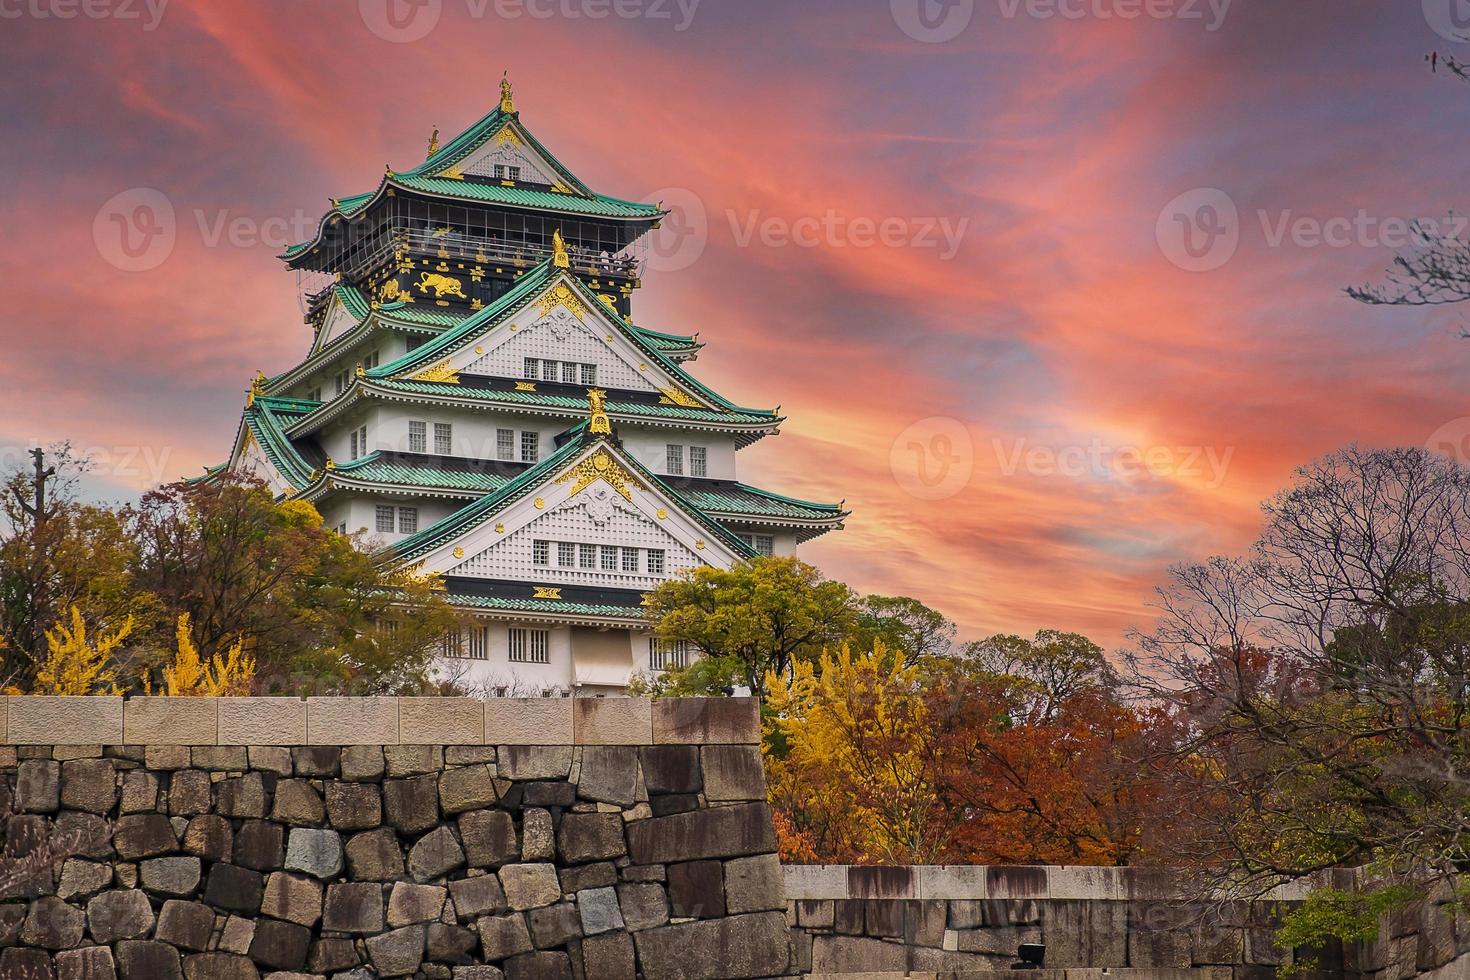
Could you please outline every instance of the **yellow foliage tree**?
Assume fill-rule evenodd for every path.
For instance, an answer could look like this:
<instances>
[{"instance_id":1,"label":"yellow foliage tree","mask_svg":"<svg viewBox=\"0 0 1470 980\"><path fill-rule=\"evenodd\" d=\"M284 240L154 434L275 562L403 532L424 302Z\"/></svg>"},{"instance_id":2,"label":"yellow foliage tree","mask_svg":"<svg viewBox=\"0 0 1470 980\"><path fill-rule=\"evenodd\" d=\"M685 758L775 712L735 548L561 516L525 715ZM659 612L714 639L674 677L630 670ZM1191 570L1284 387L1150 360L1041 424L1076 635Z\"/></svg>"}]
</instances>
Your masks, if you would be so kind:
<instances>
[{"instance_id":1,"label":"yellow foliage tree","mask_svg":"<svg viewBox=\"0 0 1470 980\"><path fill-rule=\"evenodd\" d=\"M31 694L75 696L120 693L112 655L132 632L134 622L131 615L113 633L100 632L94 643L89 641L86 624L79 608L72 606L70 625L59 623L45 634L48 647L48 656L38 669Z\"/></svg>"},{"instance_id":2,"label":"yellow foliage tree","mask_svg":"<svg viewBox=\"0 0 1470 980\"><path fill-rule=\"evenodd\" d=\"M176 629L177 653L173 664L163 668L164 695L172 697L202 696L207 697L235 696L248 694L257 668L254 656L244 653L242 641L235 642L223 656L215 654L208 663L203 662L192 638L190 616L185 612L178 619Z\"/></svg>"},{"instance_id":3,"label":"yellow foliage tree","mask_svg":"<svg viewBox=\"0 0 1470 980\"><path fill-rule=\"evenodd\" d=\"M790 859L817 852L856 862L931 863L945 848L948 824L931 777L936 738L917 669L892 656L879 639L870 653L854 655L846 645L835 656L825 650L818 664L797 660L789 677L767 674L768 704L775 712L766 741L771 798L782 828L782 849Z\"/></svg>"}]
</instances>

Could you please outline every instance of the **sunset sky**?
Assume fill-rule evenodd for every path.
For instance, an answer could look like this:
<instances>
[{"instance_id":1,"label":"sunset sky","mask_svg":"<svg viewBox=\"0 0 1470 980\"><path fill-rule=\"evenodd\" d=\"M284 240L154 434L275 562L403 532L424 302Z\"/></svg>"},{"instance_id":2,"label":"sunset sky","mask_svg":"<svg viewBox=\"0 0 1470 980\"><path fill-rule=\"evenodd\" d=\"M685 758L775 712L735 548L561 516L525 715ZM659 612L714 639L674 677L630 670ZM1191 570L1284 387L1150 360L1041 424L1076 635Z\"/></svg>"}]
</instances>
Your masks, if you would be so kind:
<instances>
[{"instance_id":1,"label":"sunset sky","mask_svg":"<svg viewBox=\"0 0 1470 980\"><path fill-rule=\"evenodd\" d=\"M524 124L585 182L603 193L675 204L689 237L672 242L633 300L638 322L708 342L692 373L742 405L783 407L784 432L741 453L743 479L805 498L849 502L849 528L808 545L803 556L862 590L917 596L954 618L964 638L1049 627L1083 631L1111 648L1151 619L1147 600L1170 564L1243 548L1259 526L1258 502L1286 484L1294 467L1346 443L1421 445L1470 437L1470 351L1460 310L1366 308L1345 298L1341 287L1379 278L1408 222L1460 209L1470 87L1428 70L1428 51L1470 56L1470 45L1448 39L1448 5L1362 0L958 0L919 19L915 0L431 0L94 1L91 17L62 0L0 0L1 155L4 207L0 447L11 464L31 445L66 439L97 454L93 493L116 500L224 459L250 377L297 363L309 343L293 278L273 255L311 228L331 198L373 189L384 169L419 164L431 129L455 134L493 106L508 69ZM109 216L163 199L173 213L171 250L151 268L133 271Z\"/></svg>"}]
</instances>

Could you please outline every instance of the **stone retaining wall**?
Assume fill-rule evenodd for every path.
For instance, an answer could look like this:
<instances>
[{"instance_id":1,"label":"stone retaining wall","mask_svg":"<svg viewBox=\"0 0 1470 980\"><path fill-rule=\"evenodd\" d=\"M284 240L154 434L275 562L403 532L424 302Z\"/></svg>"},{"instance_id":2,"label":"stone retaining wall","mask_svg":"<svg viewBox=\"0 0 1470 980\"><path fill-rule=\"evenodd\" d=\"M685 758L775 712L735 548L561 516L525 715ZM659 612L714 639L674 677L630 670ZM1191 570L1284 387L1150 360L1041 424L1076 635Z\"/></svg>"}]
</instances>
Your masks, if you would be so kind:
<instances>
[{"instance_id":1,"label":"stone retaining wall","mask_svg":"<svg viewBox=\"0 0 1470 980\"><path fill-rule=\"evenodd\" d=\"M7 745L0 749L0 806L6 834L0 872L0 980L226 980L403 977L485 980L677 980L687 977L753 978L780 975L788 970L790 938L758 744L759 726L755 702L740 699L698 700L220 699L11 698L0 702Z\"/></svg>"}]
</instances>

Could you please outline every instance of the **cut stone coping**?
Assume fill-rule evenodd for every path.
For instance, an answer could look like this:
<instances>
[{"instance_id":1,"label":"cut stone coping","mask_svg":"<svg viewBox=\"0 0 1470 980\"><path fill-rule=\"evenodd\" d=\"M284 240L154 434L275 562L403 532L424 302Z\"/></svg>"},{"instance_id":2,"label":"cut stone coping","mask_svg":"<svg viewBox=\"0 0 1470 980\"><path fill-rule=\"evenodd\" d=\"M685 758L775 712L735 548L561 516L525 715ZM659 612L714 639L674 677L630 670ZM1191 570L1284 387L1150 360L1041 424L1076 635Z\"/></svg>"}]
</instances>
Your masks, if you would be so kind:
<instances>
[{"instance_id":1,"label":"cut stone coping","mask_svg":"<svg viewBox=\"0 0 1470 980\"><path fill-rule=\"evenodd\" d=\"M215 698L0 696L0 730L9 745L495 745L757 744L760 739L759 705L754 698L557 698L279 697Z\"/></svg>"}]
</instances>

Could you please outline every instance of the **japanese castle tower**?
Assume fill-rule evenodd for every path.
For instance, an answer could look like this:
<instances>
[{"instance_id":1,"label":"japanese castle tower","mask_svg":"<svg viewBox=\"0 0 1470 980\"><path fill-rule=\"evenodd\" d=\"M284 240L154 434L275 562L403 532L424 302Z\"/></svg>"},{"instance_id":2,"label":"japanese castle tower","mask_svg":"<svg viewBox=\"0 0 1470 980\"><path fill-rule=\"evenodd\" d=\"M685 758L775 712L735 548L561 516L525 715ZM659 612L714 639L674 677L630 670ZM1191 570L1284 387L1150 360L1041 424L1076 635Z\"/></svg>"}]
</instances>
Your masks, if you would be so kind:
<instances>
[{"instance_id":1,"label":"japanese castle tower","mask_svg":"<svg viewBox=\"0 0 1470 980\"><path fill-rule=\"evenodd\" d=\"M702 565L721 567L761 554L792 554L799 543L843 525L842 507L796 500L737 481L736 453L777 430L784 419L772 410L741 407L697 381L684 366L702 351L698 336L655 331L638 323L632 305L647 248L641 240L667 212L593 192L530 135L503 81L499 107L441 146L435 133L426 162L407 172L388 169L373 192L334 200L312 239L289 248L282 258L306 282L313 341L304 361L275 377L256 376L227 467L264 478L279 497L310 501L336 531L365 534L386 560L406 560L442 577L448 596L473 624L446 643L444 670L484 693L543 692L591 694L617 692L636 674L687 662L690 651L653 640L643 616L644 593L680 571Z\"/></svg>"}]
</instances>

